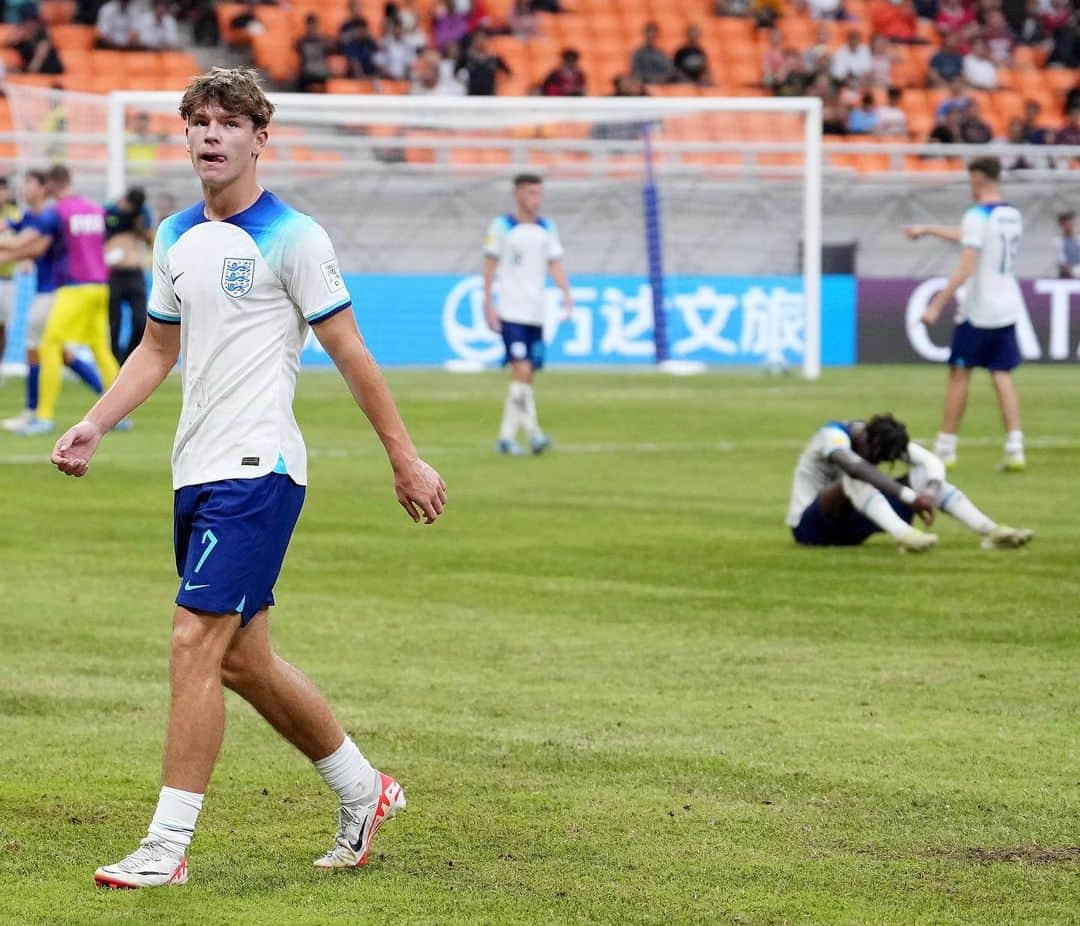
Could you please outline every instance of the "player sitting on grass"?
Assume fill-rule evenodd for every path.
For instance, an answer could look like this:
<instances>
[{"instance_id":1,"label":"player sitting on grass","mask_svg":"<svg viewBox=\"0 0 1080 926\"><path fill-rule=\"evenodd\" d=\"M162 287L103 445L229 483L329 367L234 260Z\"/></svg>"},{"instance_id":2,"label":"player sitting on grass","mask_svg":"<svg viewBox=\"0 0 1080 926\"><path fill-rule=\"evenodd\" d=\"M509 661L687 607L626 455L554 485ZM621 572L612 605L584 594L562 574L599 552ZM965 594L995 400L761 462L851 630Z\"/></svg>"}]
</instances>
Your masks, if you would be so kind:
<instances>
[{"instance_id":1,"label":"player sitting on grass","mask_svg":"<svg viewBox=\"0 0 1080 926\"><path fill-rule=\"evenodd\" d=\"M914 528L911 523L916 513L927 526L933 523L935 508L945 512L981 536L983 548L1011 549L1027 544L1034 532L997 524L977 508L960 489L945 480L945 466L937 456L910 440L905 426L888 413L866 421L831 421L815 433L801 453L795 471L787 521L798 544L814 546L852 546L861 544L876 532L887 532L904 552L927 551L937 543L937 536ZM878 469L878 464L899 462L909 463L910 472L896 481Z\"/></svg>"}]
</instances>

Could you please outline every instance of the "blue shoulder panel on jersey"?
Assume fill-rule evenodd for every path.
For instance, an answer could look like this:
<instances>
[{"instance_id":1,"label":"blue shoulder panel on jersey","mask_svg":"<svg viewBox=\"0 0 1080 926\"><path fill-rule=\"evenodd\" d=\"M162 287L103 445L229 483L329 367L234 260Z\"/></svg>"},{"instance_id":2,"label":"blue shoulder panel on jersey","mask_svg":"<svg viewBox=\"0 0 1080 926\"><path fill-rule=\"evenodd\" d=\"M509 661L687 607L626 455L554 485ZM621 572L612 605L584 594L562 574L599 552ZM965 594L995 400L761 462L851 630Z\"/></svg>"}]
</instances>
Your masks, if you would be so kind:
<instances>
[{"instance_id":1,"label":"blue shoulder panel on jersey","mask_svg":"<svg viewBox=\"0 0 1080 926\"><path fill-rule=\"evenodd\" d=\"M271 253L285 244L304 229L317 225L311 217L292 208L269 191L264 191L257 201L249 208L225 221L242 229L251 236L264 258L271 262Z\"/></svg>"},{"instance_id":2,"label":"blue shoulder panel on jersey","mask_svg":"<svg viewBox=\"0 0 1080 926\"><path fill-rule=\"evenodd\" d=\"M178 213L163 219L156 234L164 236L166 250L172 247L182 235L195 226L209 221L205 215L205 202L200 202Z\"/></svg>"},{"instance_id":3,"label":"blue shoulder panel on jersey","mask_svg":"<svg viewBox=\"0 0 1080 926\"><path fill-rule=\"evenodd\" d=\"M851 435L851 431L850 424L846 422L832 420L825 423L822 427L825 428L834 428L843 431L850 439Z\"/></svg>"},{"instance_id":4,"label":"blue shoulder panel on jersey","mask_svg":"<svg viewBox=\"0 0 1080 926\"><path fill-rule=\"evenodd\" d=\"M508 229L515 227L518 223L518 221L514 215L508 213L501 217L505 223Z\"/></svg>"},{"instance_id":5,"label":"blue shoulder panel on jersey","mask_svg":"<svg viewBox=\"0 0 1080 926\"><path fill-rule=\"evenodd\" d=\"M546 230L551 230L551 224L548 219L542 217L538 217L535 223Z\"/></svg>"}]
</instances>

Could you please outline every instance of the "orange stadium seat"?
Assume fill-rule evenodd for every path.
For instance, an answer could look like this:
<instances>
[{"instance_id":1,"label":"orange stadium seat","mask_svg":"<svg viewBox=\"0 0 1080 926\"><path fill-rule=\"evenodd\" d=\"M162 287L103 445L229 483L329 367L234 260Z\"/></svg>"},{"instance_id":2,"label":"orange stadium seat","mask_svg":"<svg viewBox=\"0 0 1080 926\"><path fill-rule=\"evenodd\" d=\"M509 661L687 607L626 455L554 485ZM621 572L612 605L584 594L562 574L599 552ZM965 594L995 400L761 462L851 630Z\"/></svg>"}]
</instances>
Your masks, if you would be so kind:
<instances>
[{"instance_id":1,"label":"orange stadium seat","mask_svg":"<svg viewBox=\"0 0 1080 926\"><path fill-rule=\"evenodd\" d=\"M93 26L74 24L62 24L51 27L49 34L58 50L62 53L65 48L79 48L85 50L93 48L95 37L95 30Z\"/></svg>"},{"instance_id":2,"label":"orange stadium seat","mask_svg":"<svg viewBox=\"0 0 1080 926\"><path fill-rule=\"evenodd\" d=\"M73 18L76 8L76 0L44 0L39 5L39 10L42 21L49 26L69 23Z\"/></svg>"}]
</instances>

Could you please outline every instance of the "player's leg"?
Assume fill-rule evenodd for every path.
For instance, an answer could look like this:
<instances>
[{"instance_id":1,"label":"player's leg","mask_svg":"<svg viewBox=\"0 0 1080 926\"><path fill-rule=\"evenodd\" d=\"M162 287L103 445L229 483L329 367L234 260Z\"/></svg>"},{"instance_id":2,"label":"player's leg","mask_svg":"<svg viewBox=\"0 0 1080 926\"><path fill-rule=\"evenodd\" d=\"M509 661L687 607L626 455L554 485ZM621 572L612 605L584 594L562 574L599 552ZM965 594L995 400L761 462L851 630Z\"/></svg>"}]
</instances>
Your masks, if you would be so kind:
<instances>
[{"instance_id":1,"label":"player's leg","mask_svg":"<svg viewBox=\"0 0 1080 926\"><path fill-rule=\"evenodd\" d=\"M77 294L71 287L63 287L58 291L47 320L38 351L40 362L39 397L37 412L33 420L18 431L23 434L47 433L52 430L56 407L62 386L63 355L65 343L80 343L78 336L81 329L79 314L82 306Z\"/></svg>"},{"instance_id":2,"label":"player's leg","mask_svg":"<svg viewBox=\"0 0 1080 926\"><path fill-rule=\"evenodd\" d=\"M158 804L147 832L138 849L119 862L99 868L95 873L96 884L115 887L150 887L184 883L187 879L186 853L190 844L209 780L224 736L225 712L221 675L222 661L231 639L241 624L239 614L204 614L181 606L175 612L170 649L170 699L161 788Z\"/></svg>"},{"instance_id":3,"label":"player's leg","mask_svg":"<svg viewBox=\"0 0 1080 926\"><path fill-rule=\"evenodd\" d=\"M123 353L120 343L120 336L123 319L123 309L124 299L122 290L121 271L111 270L109 280L109 301L108 305L109 313L110 347L118 363L123 363Z\"/></svg>"},{"instance_id":4,"label":"player's leg","mask_svg":"<svg viewBox=\"0 0 1080 926\"><path fill-rule=\"evenodd\" d=\"M937 486L932 484L924 467L915 465L909 475L910 486L918 493L932 492L937 488L937 507L981 537L984 548L1011 549L1025 545L1032 539L1034 532L1028 529L1019 529L1003 524L999 524L979 509L959 487L947 481L942 482Z\"/></svg>"},{"instance_id":5,"label":"player's leg","mask_svg":"<svg viewBox=\"0 0 1080 926\"><path fill-rule=\"evenodd\" d=\"M119 364L112 350L110 339L109 314L109 287L103 284L82 287L86 306L86 317L87 330L84 342L92 350L105 390L111 386L119 371Z\"/></svg>"},{"instance_id":6,"label":"player's leg","mask_svg":"<svg viewBox=\"0 0 1080 926\"><path fill-rule=\"evenodd\" d=\"M511 322L502 322L501 332L506 352L504 363L508 366L510 375L507 394L504 403L502 420L496 449L501 454L512 456L522 456L522 451L517 442L517 433L524 424L525 410L524 394L525 384L531 380L531 365L528 361L528 344L525 330L527 326Z\"/></svg>"},{"instance_id":7,"label":"player's leg","mask_svg":"<svg viewBox=\"0 0 1080 926\"><path fill-rule=\"evenodd\" d=\"M972 370L966 366L954 366L949 367L945 402L941 427L934 444L934 453L949 466L954 465L957 458L958 432L966 407Z\"/></svg>"},{"instance_id":8,"label":"player's leg","mask_svg":"<svg viewBox=\"0 0 1080 926\"><path fill-rule=\"evenodd\" d=\"M374 769L334 717L330 707L313 682L307 676L275 653L270 638L269 610L260 611L233 639L222 665L222 681L251 704L278 733L311 760L319 774L341 800L338 835L333 848L315 863L322 868L354 867L365 862L372 838L385 821L406 805L400 784Z\"/></svg>"},{"instance_id":9,"label":"player's leg","mask_svg":"<svg viewBox=\"0 0 1080 926\"><path fill-rule=\"evenodd\" d=\"M541 326L523 326L526 348L525 360L515 361L513 375L517 374L519 394L522 410L522 426L529 440L531 452L539 454L550 448L552 442L539 425L538 416L533 385L535 373L543 368L544 356L543 330Z\"/></svg>"},{"instance_id":10,"label":"player's leg","mask_svg":"<svg viewBox=\"0 0 1080 926\"><path fill-rule=\"evenodd\" d=\"M924 532L912 526L913 510L895 499L888 497L869 483L856 479L845 474L841 477L840 485L844 494L850 502L856 514L893 538L904 551L921 552L934 546L937 541L936 535Z\"/></svg>"},{"instance_id":11,"label":"player's leg","mask_svg":"<svg viewBox=\"0 0 1080 926\"><path fill-rule=\"evenodd\" d=\"M39 348L53 303L53 293L35 295L31 303L26 334L26 357L27 367L25 408L20 414L4 420L1 424L5 430L18 431L26 426L35 418L39 402L40 378L40 357Z\"/></svg>"},{"instance_id":12,"label":"player's leg","mask_svg":"<svg viewBox=\"0 0 1080 926\"><path fill-rule=\"evenodd\" d=\"M1022 471L1026 466L1019 397L1011 371L991 370L991 377L1001 413L1006 434L1004 449L1004 459L1002 467L1005 471Z\"/></svg>"}]
</instances>

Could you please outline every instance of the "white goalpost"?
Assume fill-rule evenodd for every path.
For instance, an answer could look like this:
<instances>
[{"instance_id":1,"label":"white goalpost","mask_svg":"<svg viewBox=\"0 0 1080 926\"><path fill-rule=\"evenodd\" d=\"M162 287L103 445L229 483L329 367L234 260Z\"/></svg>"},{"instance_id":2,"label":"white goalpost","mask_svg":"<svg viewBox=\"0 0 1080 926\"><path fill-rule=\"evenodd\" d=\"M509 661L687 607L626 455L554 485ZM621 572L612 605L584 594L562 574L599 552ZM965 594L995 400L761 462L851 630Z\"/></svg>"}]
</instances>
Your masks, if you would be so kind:
<instances>
[{"instance_id":1,"label":"white goalpost","mask_svg":"<svg viewBox=\"0 0 1080 926\"><path fill-rule=\"evenodd\" d=\"M545 211L558 223L580 313L560 331L555 362L762 366L799 369L808 380L820 377L822 361L822 143L819 99L663 95L637 98L494 98L277 94L270 146L259 168L266 183L326 226L339 250L343 271L358 275L373 314L365 329L398 312L415 312L414 329L435 318L454 357L490 362L498 353L474 323L480 239L491 218L512 208L509 180L519 172L536 172L546 179ZM199 196L185 153L176 92L122 91L103 97L61 93L61 102L69 111L62 148L83 191L116 198L131 182L146 187L149 194L169 193L181 207ZM18 86L12 94L20 163L35 167L59 145L42 126L58 92ZM436 350L413 352L388 339L390 362L444 362ZM382 286L396 289L402 306L378 303ZM436 302L425 316L419 302Z\"/></svg>"}]
</instances>

